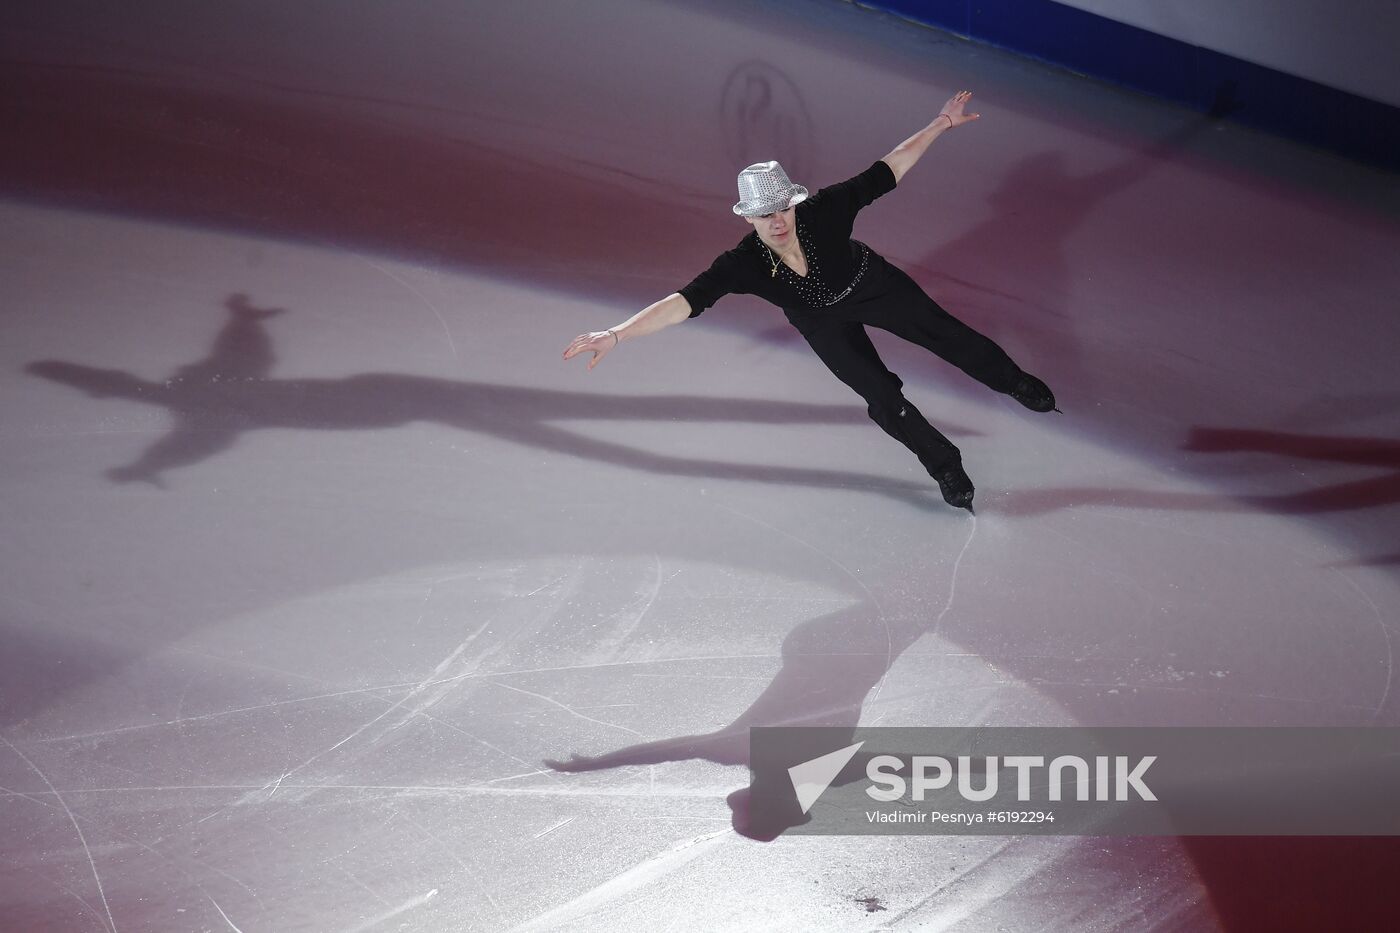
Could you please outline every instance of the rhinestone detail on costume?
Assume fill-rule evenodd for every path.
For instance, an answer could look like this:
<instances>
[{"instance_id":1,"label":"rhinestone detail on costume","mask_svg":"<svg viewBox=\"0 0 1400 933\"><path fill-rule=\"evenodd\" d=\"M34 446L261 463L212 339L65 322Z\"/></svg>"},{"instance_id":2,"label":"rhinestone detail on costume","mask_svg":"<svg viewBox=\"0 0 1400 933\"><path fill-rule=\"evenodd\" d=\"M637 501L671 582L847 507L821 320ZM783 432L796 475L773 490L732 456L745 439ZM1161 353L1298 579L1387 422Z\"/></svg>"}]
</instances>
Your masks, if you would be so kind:
<instances>
[{"instance_id":1,"label":"rhinestone detail on costume","mask_svg":"<svg viewBox=\"0 0 1400 933\"><path fill-rule=\"evenodd\" d=\"M807 261L808 275L800 276L785 263L778 263L785 281L794 286L801 298L812 308L829 307L849 296L863 277L869 262L869 248L859 241L851 240L859 250L859 264L849 285L839 293L832 288L820 277L819 266L806 228L798 221L796 225L797 235Z\"/></svg>"}]
</instances>

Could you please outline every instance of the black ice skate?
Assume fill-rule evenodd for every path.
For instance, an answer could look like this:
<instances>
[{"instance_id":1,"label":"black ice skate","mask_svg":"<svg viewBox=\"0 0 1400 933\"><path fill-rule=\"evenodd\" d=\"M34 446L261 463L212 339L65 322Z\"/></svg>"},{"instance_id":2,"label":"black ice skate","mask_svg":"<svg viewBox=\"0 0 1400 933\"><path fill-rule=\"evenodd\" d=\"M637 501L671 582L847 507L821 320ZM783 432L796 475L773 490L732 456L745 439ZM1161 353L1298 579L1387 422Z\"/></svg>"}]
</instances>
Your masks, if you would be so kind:
<instances>
[{"instance_id":1,"label":"black ice skate","mask_svg":"<svg viewBox=\"0 0 1400 933\"><path fill-rule=\"evenodd\" d=\"M1009 394L1022 405L1033 411L1039 412L1058 411L1053 393L1043 381L1027 373L1022 373L1015 386L1010 390Z\"/></svg>"},{"instance_id":2,"label":"black ice skate","mask_svg":"<svg viewBox=\"0 0 1400 933\"><path fill-rule=\"evenodd\" d=\"M943 497L948 504L957 508L964 508L974 514L972 504L974 493L973 485L963 468L960 460L955 460L935 471L931 471L931 475L938 483Z\"/></svg>"}]
</instances>

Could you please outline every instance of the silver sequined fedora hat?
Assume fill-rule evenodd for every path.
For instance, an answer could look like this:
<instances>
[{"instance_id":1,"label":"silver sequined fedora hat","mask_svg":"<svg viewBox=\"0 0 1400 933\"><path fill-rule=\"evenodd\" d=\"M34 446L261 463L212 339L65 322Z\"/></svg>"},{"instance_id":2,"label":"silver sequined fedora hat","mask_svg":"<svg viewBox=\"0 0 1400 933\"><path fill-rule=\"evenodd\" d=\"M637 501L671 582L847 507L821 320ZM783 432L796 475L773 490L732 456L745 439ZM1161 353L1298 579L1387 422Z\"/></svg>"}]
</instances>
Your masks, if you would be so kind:
<instances>
[{"instance_id":1,"label":"silver sequined fedora hat","mask_svg":"<svg viewBox=\"0 0 1400 933\"><path fill-rule=\"evenodd\" d=\"M737 177L739 202L732 207L735 214L748 217L760 216L789 208L808 198L808 191L805 187L792 184L782 166L776 160L749 165Z\"/></svg>"}]
</instances>

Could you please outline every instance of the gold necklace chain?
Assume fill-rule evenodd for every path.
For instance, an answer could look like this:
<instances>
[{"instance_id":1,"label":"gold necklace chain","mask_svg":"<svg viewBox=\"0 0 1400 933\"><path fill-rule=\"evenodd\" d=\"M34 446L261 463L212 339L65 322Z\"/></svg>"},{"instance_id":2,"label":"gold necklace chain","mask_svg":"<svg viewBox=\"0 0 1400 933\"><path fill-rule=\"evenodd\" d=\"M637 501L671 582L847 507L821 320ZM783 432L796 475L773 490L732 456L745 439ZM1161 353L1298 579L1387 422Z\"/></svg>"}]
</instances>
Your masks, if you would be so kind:
<instances>
[{"instance_id":1,"label":"gold necklace chain","mask_svg":"<svg viewBox=\"0 0 1400 933\"><path fill-rule=\"evenodd\" d=\"M772 268L770 273L770 277L776 277L776 273L778 266L785 258L783 255L775 253L773 249L765 241L764 246L769 252L772 258ZM800 249L800 241L795 241L794 250Z\"/></svg>"}]
</instances>

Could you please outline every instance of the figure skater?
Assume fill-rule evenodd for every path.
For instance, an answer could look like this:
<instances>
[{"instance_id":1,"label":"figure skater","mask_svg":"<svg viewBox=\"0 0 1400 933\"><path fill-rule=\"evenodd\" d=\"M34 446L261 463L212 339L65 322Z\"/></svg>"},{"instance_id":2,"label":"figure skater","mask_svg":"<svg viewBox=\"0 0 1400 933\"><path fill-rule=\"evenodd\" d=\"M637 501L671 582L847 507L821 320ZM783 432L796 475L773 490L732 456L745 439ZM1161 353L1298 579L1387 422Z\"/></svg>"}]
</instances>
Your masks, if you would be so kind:
<instances>
[{"instance_id":1,"label":"figure skater","mask_svg":"<svg viewBox=\"0 0 1400 933\"><path fill-rule=\"evenodd\" d=\"M924 293L910 277L851 235L856 213L893 188L941 133L979 118L963 111L972 94L963 90L948 100L934 121L854 178L822 189L809 198L807 188L792 184L776 160L750 165L738 175L739 201L732 210L755 228L689 284L614 327L577 336L563 353L566 360L582 352L592 352L589 370L620 343L697 316L727 293L755 294L777 305L829 369L864 399L871 420L911 450L936 481L947 504L972 511L974 487L962 466L960 451L902 395L902 381L884 366L864 328L875 326L928 349L993 390L1009 395L1036 413L1055 409L1055 397L1041 380L1021 370L996 343L954 318Z\"/></svg>"}]
</instances>

